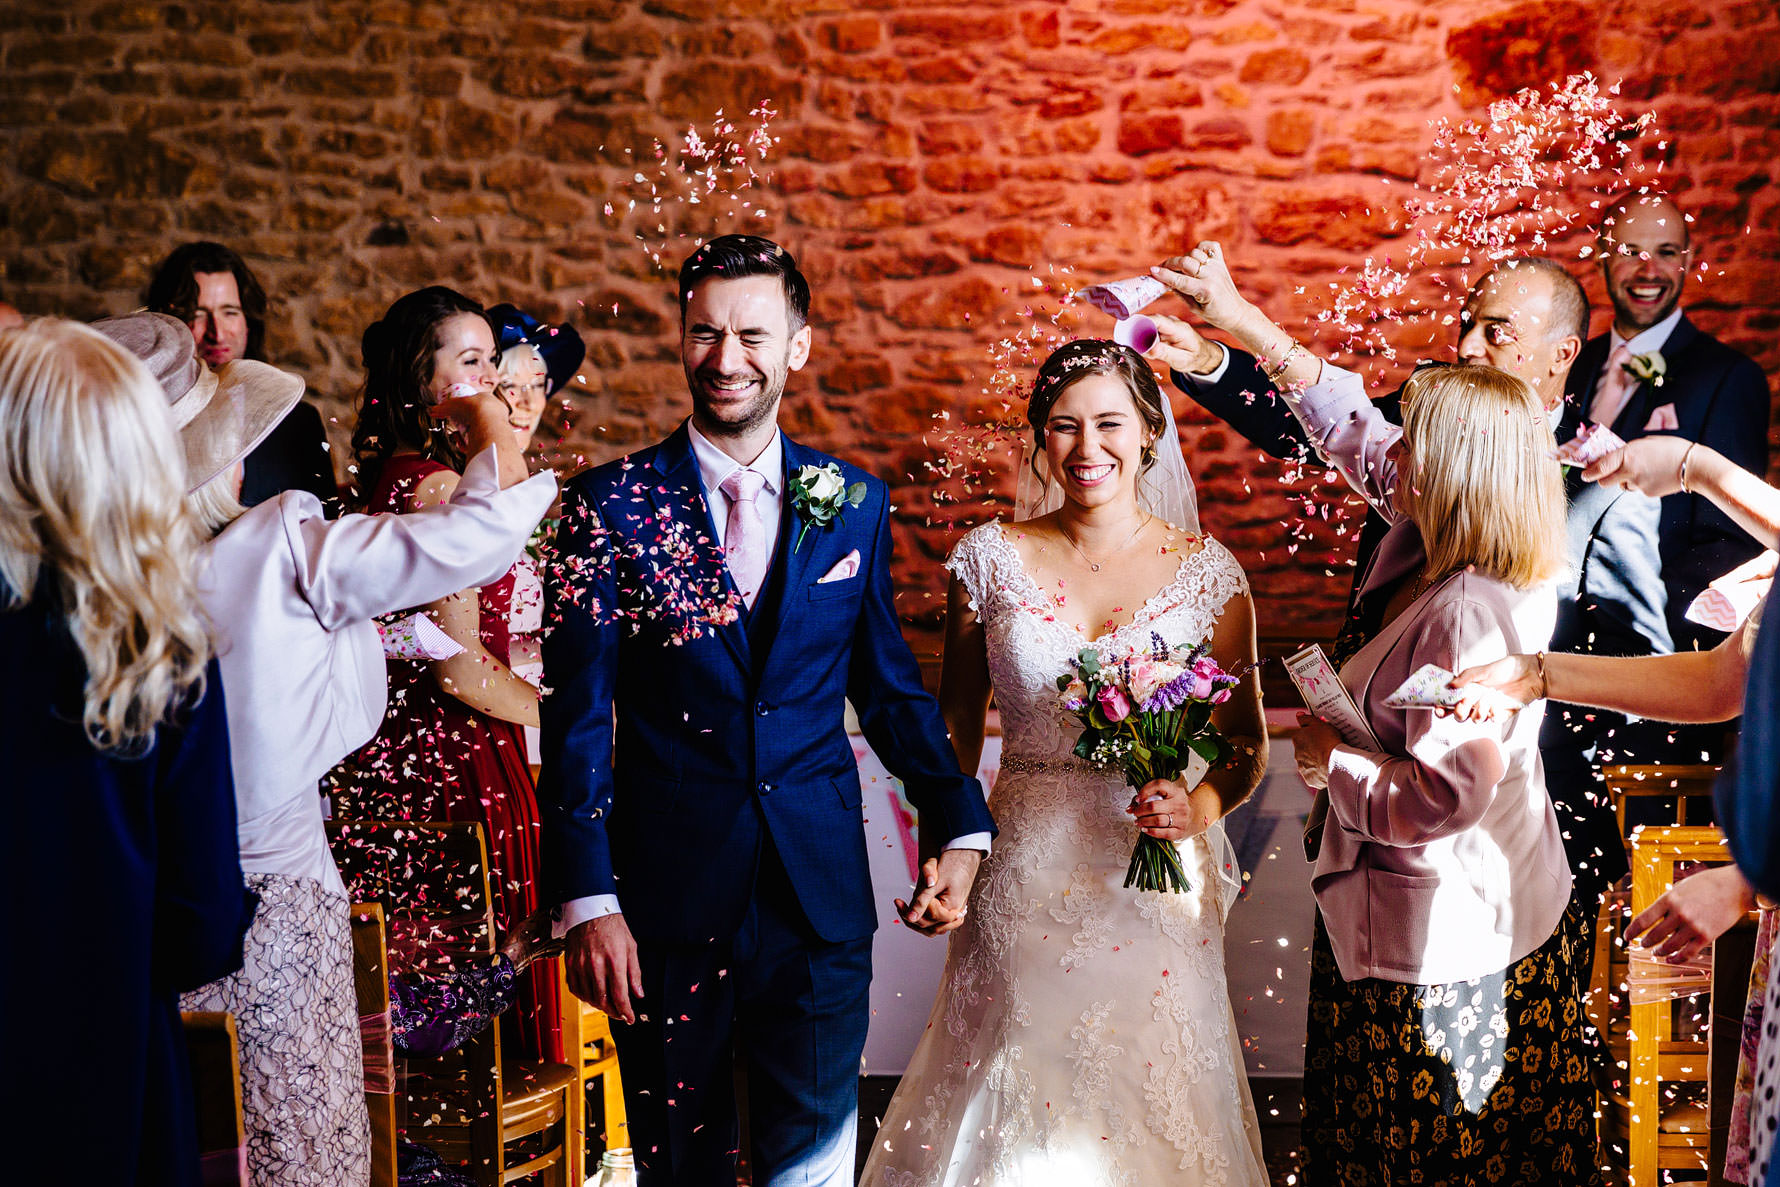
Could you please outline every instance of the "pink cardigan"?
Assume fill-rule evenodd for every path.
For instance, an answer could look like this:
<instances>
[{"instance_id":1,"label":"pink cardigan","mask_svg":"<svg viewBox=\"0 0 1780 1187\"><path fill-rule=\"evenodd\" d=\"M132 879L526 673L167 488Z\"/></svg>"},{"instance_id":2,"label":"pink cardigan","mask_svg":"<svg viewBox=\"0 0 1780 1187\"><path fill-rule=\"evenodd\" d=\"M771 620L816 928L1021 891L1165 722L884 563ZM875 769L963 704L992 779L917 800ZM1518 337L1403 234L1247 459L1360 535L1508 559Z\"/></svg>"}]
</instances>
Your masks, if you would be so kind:
<instances>
[{"instance_id":1,"label":"pink cardigan","mask_svg":"<svg viewBox=\"0 0 1780 1187\"><path fill-rule=\"evenodd\" d=\"M1419 667L1432 662L1450 671L1547 646L1557 616L1554 586L1523 591L1474 573L1460 571L1437 584L1393 620L1345 665L1339 675L1380 742L1381 753L1339 745L1330 757L1329 810L1312 884L1342 976L1427 984L1466 980L1499 971L1537 949L1551 936L1569 904L1571 877L1557 822L1546 790L1538 746L1543 702L1498 723L1461 723L1423 709L1388 709L1382 702ZM1291 402L1314 443L1393 524L1361 589L1374 588L1420 563L1420 533L1390 505L1398 431L1383 422L1353 375L1326 367L1322 381Z\"/></svg>"}]
</instances>

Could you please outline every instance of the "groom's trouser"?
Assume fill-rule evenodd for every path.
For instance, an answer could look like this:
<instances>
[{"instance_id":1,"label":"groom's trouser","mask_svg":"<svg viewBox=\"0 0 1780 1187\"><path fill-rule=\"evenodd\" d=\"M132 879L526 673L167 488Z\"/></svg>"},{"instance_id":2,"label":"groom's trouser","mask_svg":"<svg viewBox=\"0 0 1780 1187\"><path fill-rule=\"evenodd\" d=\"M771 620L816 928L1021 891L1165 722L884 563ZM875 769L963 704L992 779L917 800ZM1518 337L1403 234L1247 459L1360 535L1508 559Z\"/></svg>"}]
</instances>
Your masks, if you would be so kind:
<instances>
[{"instance_id":1,"label":"groom's trouser","mask_svg":"<svg viewBox=\"0 0 1780 1187\"><path fill-rule=\"evenodd\" d=\"M734 1072L738 1056L746 1072L752 1180L757 1187L850 1187L854 1181L859 1069L869 1018L871 938L829 944L814 935L770 839L764 839L754 894L736 934L696 945L638 941L644 991L636 1025L614 1024L630 1130L642 1187L733 1187L738 1148Z\"/></svg>"}]
</instances>

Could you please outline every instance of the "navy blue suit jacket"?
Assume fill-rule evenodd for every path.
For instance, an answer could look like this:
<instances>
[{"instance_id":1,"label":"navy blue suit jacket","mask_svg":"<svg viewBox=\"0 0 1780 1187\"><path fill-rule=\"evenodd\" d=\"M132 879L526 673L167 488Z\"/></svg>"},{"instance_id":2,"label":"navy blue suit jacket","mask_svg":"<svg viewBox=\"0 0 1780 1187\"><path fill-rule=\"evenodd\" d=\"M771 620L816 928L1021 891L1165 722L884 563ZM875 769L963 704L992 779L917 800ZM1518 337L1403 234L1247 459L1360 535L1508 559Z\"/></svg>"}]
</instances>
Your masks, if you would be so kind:
<instances>
[{"instance_id":1,"label":"navy blue suit jacket","mask_svg":"<svg viewBox=\"0 0 1780 1187\"><path fill-rule=\"evenodd\" d=\"M79 1151L101 1180L121 1184L197 1184L198 1166L195 1116L177 996L238 969L255 901L245 888L239 861L234 795L221 678L213 662L204 699L158 730L154 747L127 759L99 752L86 740L80 722L85 669L46 581L28 606L0 613L0 747L8 765L7 898L44 933L83 933L78 959L66 962L18 949L0 986L0 1015L8 1019L8 1053L18 1069L3 1097L16 1140L8 1156L15 1182L68 1182L68 1153ZM56 1003L79 999L104 1002L104 1025L77 1024Z\"/></svg>"},{"instance_id":2,"label":"navy blue suit jacket","mask_svg":"<svg viewBox=\"0 0 1780 1187\"><path fill-rule=\"evenodd\" d=\"M1654 500L1582 482L1574 471L1567 480L1567 553L1575 580L1562 599L1551 649L1616 655L1661 654L1673 650L1665 613L1666 592L1657 555L1659 505ZM1175 372L1174 384L1262 451L1282 460L1300 460L1314 456L1304 431L1253 358L1246 352L1229 348L1229 365L1215 384ZM1355 582L1365 573L1368 561L1388 525L1370 509L1358 538ZM1400 390L1376 401L1383 415L1393 423L1400 423ZM1350 591L1349 614L1353 614L1353 595Z\"/></svg>"},{"instance_id":3,"label":"navy blue suit jacket","mask_svg":"<svg viewBox=\"0 0 1780 1187\"><path fill-rule=\"evenodd\" d=\"M1665 404L1673 405L1678 428L1664 432L1705 444L1758 476L1766 477L1771 403L1765 376L1751 358L1700 331L1683 315L1661 349L1667 371L1661 386L1640 382L1611 427L1616 434L1628 441L1644 436L1652 414ZM1663 575L1668 591L1668 622L1677 640L1702 638L1701 629L1685 621L1684 613L1695 596L1713 579L1758 553L1760 546L1705 497L1677 493L1663 499L1660 536ZM1565 417L1559 438L1566 441L1585 418L1609 351L1610 336L1602 334L1586 343L1570 373ZM1711 633L1702 639L1707 644L1721 636Z\"/></svg>"},{"instance_id":4,"label":"navy blue suit jacket","mask_svg":"<svg viewBox=\"0 0 1780 1187\"><path fill-rule=\"evenodd\" d=\"M687 624L685 599L663 595L669 588L734 590L720 552L686 425L662 443L579 475L565 486L559 546L565 572L550 590L543 655L550 694L541 702L543 865L550 902L614 892L637 938L696 943L732 933L746 909L762 844L771 838L814 932L829 943L862 938L875 931L858 770L844 726L844 702L851 700L869 744L904 784L925 828L944 839L994 830L978 781L960 772L940 714L901 633L893 601L888 493L884 483L840 461L846 483L865 482L866 498L796 545L798 524L788 491L772 575L755 612L774 621L729 623L676 643ZM786 471L837 461L784 438ZM678 562L658 555L666 523L691 545ZM820 578L855 549L861 561L855 578L820 583Z\"/></svg>"}]
</instances>

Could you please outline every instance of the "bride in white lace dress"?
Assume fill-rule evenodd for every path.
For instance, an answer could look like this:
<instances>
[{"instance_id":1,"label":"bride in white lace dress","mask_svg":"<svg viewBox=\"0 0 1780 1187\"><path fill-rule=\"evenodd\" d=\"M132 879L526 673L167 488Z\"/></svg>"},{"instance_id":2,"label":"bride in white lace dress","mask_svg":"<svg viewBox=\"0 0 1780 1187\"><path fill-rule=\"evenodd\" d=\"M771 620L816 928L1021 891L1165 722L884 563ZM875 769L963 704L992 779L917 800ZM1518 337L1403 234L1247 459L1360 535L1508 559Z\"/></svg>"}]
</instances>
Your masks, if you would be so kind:
<instances>
[{"instance_id":1,"label":"bride in white lace dress","mask_svg":"<svg viewBox=\"0 0 1780 1187\"><path fill-rule=\"evenodd\" d=\"M944 978L926 1030L884 1118L861 1182L869 1187L1073 1187L1267 1183L1258 1132L1225 979L1223 922L1240 875L1217 819L1253 790L1266 763L1258 680L1251 672L1213 719L1235 747L1235 759L1197 785L1153 782L1134 796L1119 775L1103 773L1070 756L1080 728L1059 707L1056 679L1085 645L1107 659L1161 639L1172 646L1210 640L1216 660L1231 670L1254 662L1254 617L1245 577L1229 551L1198 532L1191 491L1167 406L1142 356L1109 342L1077 341L1056 351L1041 370L1028 411L1038 448L1039 498L1022 493L1020 509L1057 509L1010 525L988 524L969 533L955 548L940 699L965 770L979 758L991 685L1001 714L1004 751L991 805L1001 830L950 943ZM1193 885L1187 893L1136 892L1121 885L1139 828L1180 845Z\"/></svg>"}]
</instances>

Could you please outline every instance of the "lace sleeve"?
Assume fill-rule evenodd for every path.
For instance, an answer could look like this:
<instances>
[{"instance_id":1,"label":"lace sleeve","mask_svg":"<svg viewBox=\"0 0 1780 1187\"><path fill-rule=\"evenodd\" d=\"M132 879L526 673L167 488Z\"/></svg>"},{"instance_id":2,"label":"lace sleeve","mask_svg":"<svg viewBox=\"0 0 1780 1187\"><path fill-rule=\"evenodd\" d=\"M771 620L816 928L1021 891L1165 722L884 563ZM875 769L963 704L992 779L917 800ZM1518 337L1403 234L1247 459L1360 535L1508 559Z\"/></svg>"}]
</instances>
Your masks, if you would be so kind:
<instances>
[{"instance_id":1,"label":"lace sleeve","mask_svg":"<svg viewBox=\"0 0 1780 1187\"><path fill-rule=\"evenodd\" d=\"M1186 578L1182 601L1202 616L1201 629L1203 636L1209 638L1226 604L1235 597L1250 594L1250 588L1244 571L1234 555L1217 540L1207 538L1203 553L1204 563L1195 567Z\"/></svg>"},{"instance_id":2,"label":"lace sleeve","mask_svg":"<svg viewBox=\"0 0 1780 1187\"><path fill-rule=\"evenodd\" d=\"M945 567L962 582L969 597L971 609L982 619L986 617L991 601L990 594L995 586L993 574L994 546L999 539L999 526L995 522L977 527L961 538L945 561Z\"/></svg>"}]
</instances>

